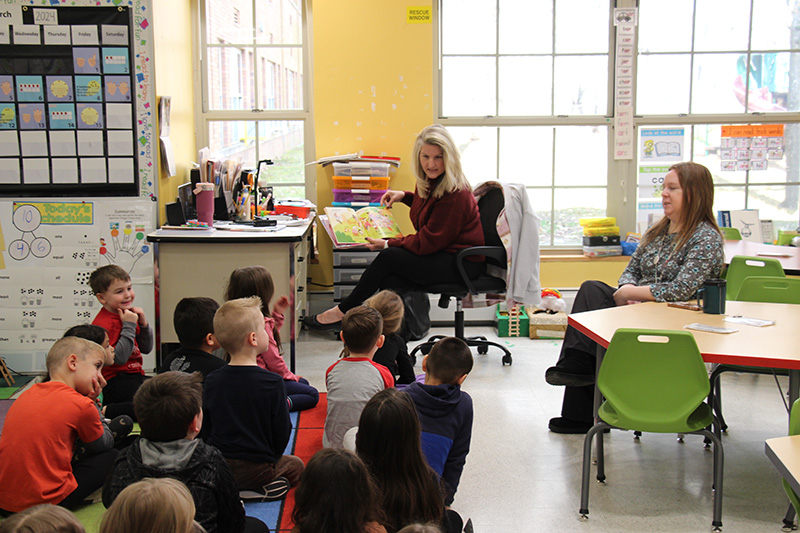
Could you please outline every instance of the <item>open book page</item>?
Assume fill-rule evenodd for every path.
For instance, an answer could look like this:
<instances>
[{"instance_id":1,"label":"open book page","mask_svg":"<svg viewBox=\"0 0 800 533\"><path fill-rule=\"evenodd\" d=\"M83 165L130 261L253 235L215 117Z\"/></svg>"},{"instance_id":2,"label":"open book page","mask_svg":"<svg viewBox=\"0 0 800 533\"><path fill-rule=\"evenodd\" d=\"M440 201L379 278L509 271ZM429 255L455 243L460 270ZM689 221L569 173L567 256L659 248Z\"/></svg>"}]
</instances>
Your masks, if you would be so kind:
<instances>
[{"instance_id":1,"label":"open book page","mask_svg":"<svg viewBox=\"0 0 800 533\"><path fill-rule=\"evenodd\" d=\"M328 217L328 221L333 232L333 239L335 244L339 245L345 243L367 243L366 234L354 210L350 208L336 207L325 207L324 210Z\"/></svg>"},{"instance_id":2,"label":"open book page","mask_svg":"<svg viewBox=\"0 0 800 533\"><path fill-rule=\"evenodd\" d=\"M356 214L367 237L379 239L385 239L403 236L400 228L393 216L391 211L384 207L373 207L360 208Z\"/></svg>"},{"instance_id":3,"label":"open book page","mask_svg":"<svg viewBox=\"0 0 800 533\"><path fill-rule=\"evenodd\" d=\"M340 243L336 241L335 234L331 226L329 219L327 215L318 215L318 219L333 243L335 248L346 248L362 246L364 245L361 243Z\"/></svg>"}]
</instances>

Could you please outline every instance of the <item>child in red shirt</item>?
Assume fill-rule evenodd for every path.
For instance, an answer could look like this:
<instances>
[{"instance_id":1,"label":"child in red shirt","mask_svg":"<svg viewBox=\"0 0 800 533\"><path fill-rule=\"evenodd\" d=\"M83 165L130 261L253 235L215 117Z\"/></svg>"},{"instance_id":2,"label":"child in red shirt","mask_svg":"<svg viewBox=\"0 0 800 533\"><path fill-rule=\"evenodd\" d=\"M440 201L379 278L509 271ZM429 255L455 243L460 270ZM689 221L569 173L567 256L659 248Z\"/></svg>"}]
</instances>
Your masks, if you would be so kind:
<instances>
[{"instance_id":1,"label":"child in red shirt","mask_svg":"<svg viewBox=\"0 0 800 533\"><path fill-rule=\"evenodd\" d=\"M107 418L114 418L119 415L127 415L136 420L133 405L133 396L145 379L142 363L142 353L149 353L153 348L154 340L153 333L141 308L132 306L135 296L129 274L118 265L107 265L96 270L90 275L89 283L98 300L103 307L91 323L105 328L115 352L114 364L103 368L103 375L108 384L104 390L103 401L103 412Z\"/></svg>"}]
</instances>

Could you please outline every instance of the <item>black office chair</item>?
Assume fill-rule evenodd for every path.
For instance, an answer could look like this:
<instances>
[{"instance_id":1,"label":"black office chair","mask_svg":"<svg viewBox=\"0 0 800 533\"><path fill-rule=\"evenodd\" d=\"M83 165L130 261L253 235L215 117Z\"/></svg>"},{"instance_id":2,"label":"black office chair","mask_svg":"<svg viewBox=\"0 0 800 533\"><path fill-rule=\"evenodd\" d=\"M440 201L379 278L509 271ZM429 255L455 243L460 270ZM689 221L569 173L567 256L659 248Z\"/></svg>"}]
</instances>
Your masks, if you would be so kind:
<instances>
[{"instance_id":1,"label":"black office chair","mask_svg":"<svg viewBox=\"0 0 800 533\"><path fill-rule=\"evenodd\" d=\"M506 347L488 340L484 336L464 337L464 313L461 300L469 294L475 295L491 293L495 294L505 292L506 286L505 280L483 273L476 279L469 279L463 266L469 256L485 256L485 262L506 269L506 252L496 228L496 221L504 206L503 192L499 189L491 189L479 199L478 205L484 236L485 245L467 248L458 252L456 258L460 279L447 283L418 286L416 290L440 295L439 306L447 309L451 297L456 299L455 324L455 336L465 341L468 345L477 347L480 354L486 354L491 345L504 351L502 359L503 365L512 364L512 355ZM431 337L425 342L416 346L410 354L413 358L418 351L427 355L434 343L445 336L437 335Z\"/></svg>"}]
</instances>

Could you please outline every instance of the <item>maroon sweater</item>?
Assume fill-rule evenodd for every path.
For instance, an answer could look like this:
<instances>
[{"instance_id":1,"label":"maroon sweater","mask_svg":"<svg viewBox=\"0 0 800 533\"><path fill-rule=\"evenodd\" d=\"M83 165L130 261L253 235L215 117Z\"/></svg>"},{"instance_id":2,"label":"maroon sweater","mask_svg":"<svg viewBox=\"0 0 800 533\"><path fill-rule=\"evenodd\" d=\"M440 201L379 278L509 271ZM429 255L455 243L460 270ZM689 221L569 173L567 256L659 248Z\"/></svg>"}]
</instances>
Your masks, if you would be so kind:
<instances>
[{"instance_id":1,"label":"maroon sweater","mask_svg":"<svg viewBox=\"0 0 800 533\"><path fill-rule=\"evenodd\" d=\"M465 248L484 245L483 231L476 201L470 189L445 194L440 198L429 196L423 199L414 193L406 191L402 202L410 206L410 218L417 233L399 238L389 239L387 245L401 247L418 255L427 255L443 250L450 253L455 253ZM474 261L483 261L483 256L478 256L468 258Z\"/></svg>"}]
</instances>

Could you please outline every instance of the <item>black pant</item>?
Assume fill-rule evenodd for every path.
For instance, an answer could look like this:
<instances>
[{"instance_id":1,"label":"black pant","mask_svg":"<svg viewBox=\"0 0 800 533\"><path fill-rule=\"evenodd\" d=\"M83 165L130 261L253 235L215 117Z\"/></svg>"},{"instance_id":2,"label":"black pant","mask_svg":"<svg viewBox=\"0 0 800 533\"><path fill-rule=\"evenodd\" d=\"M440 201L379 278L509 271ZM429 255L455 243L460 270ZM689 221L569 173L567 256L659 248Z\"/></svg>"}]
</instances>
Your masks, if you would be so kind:
<instances>
[{"instance_id":1,"label":"black pant","mask_svg":"<svg viewBox=\"0 0 800 533\"><path fill-rule=\"evenodd\" d=\"M72 508L80 504L91 494L103 485L111 469L118 454L118 450L113 448L99 453L89 455L82 459L72 463L73 474L79 486L63 500L59 504L61 507Z\"/></svg>"},{"instance_id":2,"label":"black pant","mask_svg":"<svg viewBox=\"0 0 800 533\"><path fill-rule=\"evenodd\" d=\"M390 247L381 251L364 272L355 288L338 306L341 311L345 312L358 305L378 291L384 289L390 289L400 292L413 290L421 285L452 282L460 279L454 254L442 251L427 255L419 255L399 247ZM476 279L483 270L483 263L466 261L466 269L469 279Z\"/></svg>"},{"instance_id":3,"label":"black pant","mask_svg":"<svg viewBox=\"0 0 800 533\"><path fill-rule=\"evenodd\" d=\"M105 415L106 418L112 419L120 415L126 415L131 417L135 421L137 420L135 414L133 406L133 396L144 381L146 376L140 374L124 373L120 373L108 380L107 386L103 388L103 404L106 408Z\"/></svg>"},{"instance_id":4,"label":"black pant","mask_svg":"<svg viewBox=\"0 0 800 533\"><path fill-rule=\"evenodd\" d=\"M562 366L576 372L591 374L595 373L597 343L571 326L567 328L557 366ZM562 406L562 417L576 421L591 423L593 419L594 386L574 387L566 386ZM573 304L572 313L615 307L613 296L615 289L600 281L586 281L581 286Z\"/></svg>"}]
</instances>

